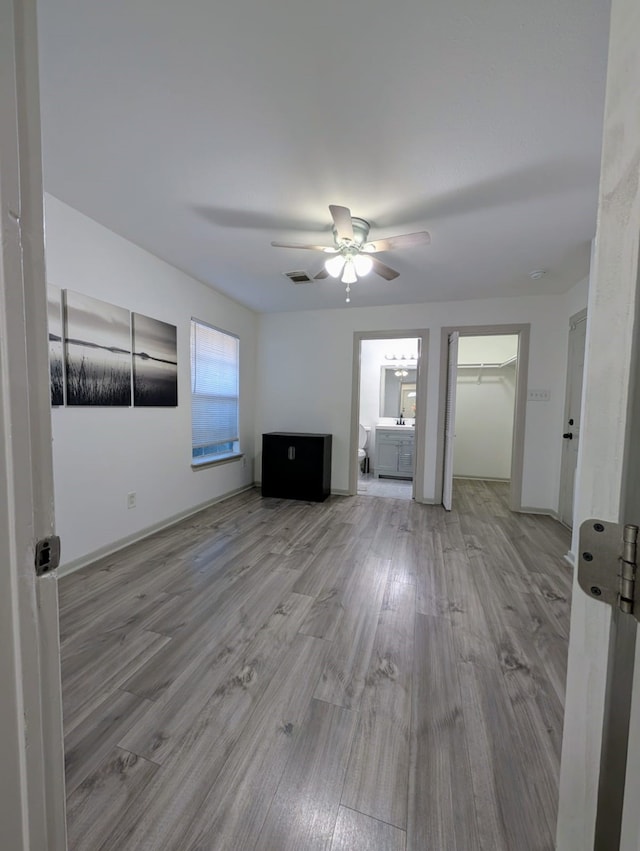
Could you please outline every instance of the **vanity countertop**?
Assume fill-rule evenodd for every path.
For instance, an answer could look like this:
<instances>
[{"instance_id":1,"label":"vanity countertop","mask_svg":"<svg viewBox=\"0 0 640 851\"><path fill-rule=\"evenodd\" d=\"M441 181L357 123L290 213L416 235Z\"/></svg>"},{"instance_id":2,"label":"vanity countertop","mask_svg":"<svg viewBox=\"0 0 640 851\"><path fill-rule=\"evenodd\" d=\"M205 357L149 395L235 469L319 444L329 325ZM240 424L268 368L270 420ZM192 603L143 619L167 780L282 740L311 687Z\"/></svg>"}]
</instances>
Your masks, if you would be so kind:
<instances>
[{"instance_id":1,"label":"vanity countertop","mask_svg":"<svg viewBox=\"0 0 640 851\"><path fill-rule=\"evenodd\" d=\"M376 425L376 429L381 430L388 430L401 431L414 430L414 426L405 424L406 425L386 424L380 423Z\"/></svg>"}]
</instances>

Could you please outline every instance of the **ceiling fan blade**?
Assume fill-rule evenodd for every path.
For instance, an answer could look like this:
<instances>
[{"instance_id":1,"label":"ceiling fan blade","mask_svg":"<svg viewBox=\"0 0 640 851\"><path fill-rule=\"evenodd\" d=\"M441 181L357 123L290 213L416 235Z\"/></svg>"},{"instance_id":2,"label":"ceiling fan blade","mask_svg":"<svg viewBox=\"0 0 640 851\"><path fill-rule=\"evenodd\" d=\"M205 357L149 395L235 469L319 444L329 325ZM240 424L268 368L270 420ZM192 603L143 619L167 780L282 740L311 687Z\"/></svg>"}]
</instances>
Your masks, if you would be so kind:
<instances>
[{"instance_id":1,"label":"ceiling fan blade","mask_svg":"<svg viewBox=\"0 0 640 851\"><path fill-rule=\"evenodd\" d=\"M399 273L376 258L371 258L373 265L373 271L388 281L392 280L398 277Z\"/></svg>"},{"instance_id":2,"label":"ceiling fan blade","mask_svg":"<svg viewBox=\"0 0 640 851\"><path fill-rule=\"evenodd\" d=\"M272 241L271 244L274 247L278 247L296 249L300 249L322 251L328 253L335 253L336 251L335 247L307 244L287 243Z\"/></svg>"},{"instance_id":3,"label":"ceiling fan blade","mask_svg":"<svg viewBox=\"0 0 640 851\"><path fill-rule=\"evenodd\" d=\"M329 275L329 273L327 269L323 266L318 273L314 275L314 280L319 280L326 279Z\"/></svg>"},{"instance_id":4,"label":"ceiling fan blade","mask_svg":"<svg viewBox=\"0 0 640 851\"><path fill-rule=\"evenodd\" d=\"M345 207L330 204L329 208L335 225L338 242L346 240L354 242L354 235L352 223L351 211Z\"/></svg>"},{"instance_id":5,"label":"ceiling fan blade","mask_svg":"<svg viewBox=\"0 0 640 851\"><path fill-rule=\"evenodd\" d=\"M431 241L430 234L425 231L413 233L398 235L367 242L363 247L363 251L369 253L373 253L390 250L398 248L404 248L424 244L429 244Z\"/></svg>"}]
</instances>

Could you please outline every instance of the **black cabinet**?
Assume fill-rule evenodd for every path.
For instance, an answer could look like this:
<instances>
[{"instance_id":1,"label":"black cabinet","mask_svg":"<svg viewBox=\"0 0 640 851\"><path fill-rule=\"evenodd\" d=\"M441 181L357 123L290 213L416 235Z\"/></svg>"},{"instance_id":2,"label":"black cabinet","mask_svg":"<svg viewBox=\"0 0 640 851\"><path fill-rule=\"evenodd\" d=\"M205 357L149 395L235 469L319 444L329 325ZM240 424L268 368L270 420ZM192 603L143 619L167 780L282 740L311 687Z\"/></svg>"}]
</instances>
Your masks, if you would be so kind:
<instances>
[{"instance_id":1,"label":"black cabinet","mask_svg":"<svg viewBox=\"0 0 640 851\"><path fill-rule=\"evenodd\" d=\"M317 501L323 501L329 496L331 487L331 464L332 434L278 432L262 434L262 496Z\"/></svg>"}]
</instances>

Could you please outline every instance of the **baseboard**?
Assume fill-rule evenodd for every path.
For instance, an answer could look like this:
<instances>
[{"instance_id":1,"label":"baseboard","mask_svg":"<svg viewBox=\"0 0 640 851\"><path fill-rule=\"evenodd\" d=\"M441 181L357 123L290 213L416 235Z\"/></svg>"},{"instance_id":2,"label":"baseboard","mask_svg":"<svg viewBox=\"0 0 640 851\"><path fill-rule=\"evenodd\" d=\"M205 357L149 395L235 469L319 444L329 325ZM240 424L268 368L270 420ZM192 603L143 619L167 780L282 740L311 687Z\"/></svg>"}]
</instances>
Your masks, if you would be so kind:
<instances>
[{"instance_id":1,"label":"baseboard","mask_svg":"<svg viewBox=\"0 0 640 851\"><path fill-rule=\"evenodd\" d=\"M564 560L568 562L571 566L573 568L575 568L576 562L576 558L575 554L571 551L568 551L564 556Z\"/></svg>"},{"instance_id":2,"label":"baseboard","mask_svg":"<svg viewBox=\"0 0 640 851\"><path fill-rule=\"evenodd\" d=\"M493 477L485 476L456 475L453 476L454 480L457 479L477 481L485 481L494 482L509 483L511 480L508 478Z\"/></svg>"},{"instance_id":3,"label":"baseboard","mask_svg":"<svg viewBox=\"0 0 640 851\"><path fill-rule=\"evenodd\" d=\"M117 552L132 544L144 539L157 532L168 528L205 509L255 487L254 483L236 489L169 517L164 520L143 529L137 532L106 545L79 558L59 566L56 572L59 578L68 575L101 559Z\"/></svg>"},{"instance_id":4,"label":"baseboard","mask_svg":"<svg viewBox=\"0 0 640 851\"><path fill-rule=\"evenodd\" d=\"M549 516L556 520L560 523L559 515L557 511L551 509L536 507L522 506L518 509L518 513L532 514Z\"/></svg>"}]
</instances>

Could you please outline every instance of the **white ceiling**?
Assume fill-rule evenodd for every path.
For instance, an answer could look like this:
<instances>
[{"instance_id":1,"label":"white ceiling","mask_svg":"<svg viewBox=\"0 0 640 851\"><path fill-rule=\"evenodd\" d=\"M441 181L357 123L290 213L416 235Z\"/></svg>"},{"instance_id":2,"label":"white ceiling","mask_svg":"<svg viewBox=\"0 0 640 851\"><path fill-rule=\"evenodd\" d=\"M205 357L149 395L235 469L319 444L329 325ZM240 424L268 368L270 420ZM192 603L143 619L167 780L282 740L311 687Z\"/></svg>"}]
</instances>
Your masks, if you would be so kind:
<instances>
[{"instance_id":1,"label":"white ceiling","mask_svg":"<svg viewBox=\"0 0 640 851\"><path fill-rule=\"evenodd\" d=\"M433 244L378 255L401 274L390 283L373 274L352 286L352 306L564 292L586 275L595 227L609 10L606 0L397 0L326 0L322 3L287 0L41 0L39 6L45 190L82 212L204 282L261 312L344 306L344 286L333 279L297 286L282 275L289 270L319 271L322 254L270 247L271 240L332 243L328 204L344 205L371 223L370 238L428 229ZM529 271L548 270L540 281L531 281Z\"/></svg>"}]
</instances>

